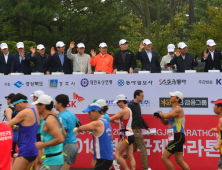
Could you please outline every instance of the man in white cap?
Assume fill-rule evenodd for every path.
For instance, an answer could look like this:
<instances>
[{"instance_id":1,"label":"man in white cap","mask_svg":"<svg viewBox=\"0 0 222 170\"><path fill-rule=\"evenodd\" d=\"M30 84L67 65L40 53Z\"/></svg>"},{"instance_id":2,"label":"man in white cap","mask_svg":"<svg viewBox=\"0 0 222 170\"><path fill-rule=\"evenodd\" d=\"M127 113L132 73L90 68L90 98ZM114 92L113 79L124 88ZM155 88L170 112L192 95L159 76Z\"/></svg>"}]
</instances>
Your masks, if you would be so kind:
<instances>
[{"instance_id":1,"label":"man in white cap","mask_svg":"<svg viewBox=\"0 0 222 170\"><path fill-rule=\"evenodd\" d=\"M97 56L96 53L93 48L91 51L91 54L92 56L90 60L90 64L93 66L95 66L95 72L105 72L109 74L112 74L113 72L113 57L107 53L107 47L108 47L106 43L105 42L101 42L103 43L100 43L99 48L100 53Z\"/></svg>"},{"instance_id":2,"label":"man in white cap","mask_svg":"<svg viewBox=\"0 0 222 170\"><path fill-rule=\"evenodd\" d=\"M121 94L117 96L115 101L112 103L117 103L117 104L122 110L118 112L118 113L111 117L110 116L110 121L112 122L117 119L121 119L119 120L120 134L120 141L117 146L115 154L116 159L118 162L124 169L125 170L129 169L127 164L124 158L121 155L125 150L130 163L131 170L135 170L136 164L133 154L133 145L135 138L134 139L134 134L132 128L132 113L131 109L127 106L127 98L125 95Z\"/></svg>"},{"instance_id":3,"label":"man in white cap","mask_svg":"<svg viewBox=\"0 0 222 170\"><path fill-rule=\"evenodd\" d=\"M13 60L14 56L13 58L13 54L9 53L8 45L6 43L2 43L1 46L2 55L1 53L0 56L0 73L4 73L4 75L10 75L11 71L11 67Z\"/></svg>"},{"instance_id":4,"label":"man in white cap","mask_svg":"<svg viewBox=\"0 0 222 170\"><path fill-rule=\"evenodd\" d=\"M152 43L149 39L144 39L140 44L140 46L139 50L136 55L136 59L141 61L142 65L141 71L142 70L150 71L152 73L160 73L161 71L159 59L158 54L157 52L151 50L152 48ZM142 50L145 48L145 49L143 52Z\"/></svg>"},{"instance_id":5,"label":"man in white cap","mask_svg":"<svg viewBox=\"0 0 222 170\"><path fill-rule=\"evenodd\" d=\"M208 70L220 70L221 72L221 65L222 55L220 51L215 49L216 44L213 39L210 39L206 42L207 48L209 50L205 50L204 52L202 52L201 62L205 62L205 65L204 72L208 72Z\"/></svg>"},{"instance_id":6,"label":"man in white cap","mask_svg":"<svg viewBox=\"0 0 222 170\"><path fill-rule=\"evenodd\" d=\"M176 65L170 65L168 68L167 63L168 63L172 60L175 53L175 46L174 44L170 44L167 46L168 52L168 54L164 56L163 57L160 64L161 65L161 69L164 70L168 69L169 70L175 71L176 69Z\"/></svg>"},{"instance_id":7,"label":"man in white cap","mask_svg":"<svg viewBox=\"0 0 222 170\"><path fill-rule=\"evenodd\" d=\"M51 56L47 54L45 54L45 49L44 45L40 44L38 45L37 46L37 52L40 54L35 54L36 51L35 48L34 49L32 45L30 48L31 53L32 51L31 58L31 62L32 60L35 64L34 72L41 72L45 74L48 74L49 75L51 71L51 66L52 68L51 63L52 63Z\"/></svg>"},{"instance_id":8,"label":"man in white cap","mask_svg":"<svg viewBox=\"0 0 222 170\"><path fill-rule=\"evenodd\" d=\"M82 43L78 43L77 45L77 49L78 53L77 54L73 54L71 53L73 48L75 47L75 43L73 40L70 44L69 49L67 51L67 57L71 60L73 61L73 72L85 72L87 74L91 74L92 70L91 69L90 59L90 55L84 53L85 51L85 45Z\"/></svg>"},{"instance_id":9,"label":"man in white cap","mask_svg":"<svg viewBox=\"0 0 222 170\"><path fill-rule=\"evenodd\" d=\"M176 53L173 58L170 62L171 63L167 63L167 66L175 65L176 63L177 68L177 72L185 72L185 70L193 70L196 65L197 67L198 63L198 58L195 58L194 54L190 52L187 51L187 46L184 42L180 42L178 45L178 50L177 48Z\"/></svg>"},{"instance_id":10,"label":"man in white cap","mask_svg":"<svg viewBox=\"0 0 222 170\"><path fill-rule=\"evenodd\" d=\"M136 62L134 54L132 51L128 50L128 41L124 39L121 39L119 42L120 49L116 54L115 52L113 63L113 69L114 69L113 73L116 73L116 71L126 71L130 73L133 73L133 71L136 66Z\"/></svg>"},{"instance_id":11,"label":"man in white cap","mask_svg":"<svg viewBox=\"0 0 222 170\"><path fill-rule=\"evenodd\" d=\"M67 51L65 51L65 46L64 42L60 41L59 40L56 44L57 51L56 53L53 46L51 49L52 65L55 67L54 72L64 72L64 74L72 74L72 64L71 60L67 57Z\"/></svg>"},{"instance_id":12,"label":"man in white cap","mask_svg":"<svg viewBox=\"0 0 222 170\"><path fill-rule=\"evenodd\" d=\"M161 119L161 121L164 125L168 125L169 123L169 128L167 131L169 142L164 151L161 158L167 168L171 170L175 169L173 164L170 159L170 158L173 154L175 158L178 165L184 170L190 170L189 166L188 165L183 159L183 146L185 142L185 133L184 135L185 129L184 131L185 125L185 115L183 110L179 105L180 103L183 99L183 95L180 91L176 91L174 92L169 92L170 96L170 101L172 105L172 108L169 113L163 113L162 111L158 111L153 114L153 116L154 116Z\"/></svg>"},{"instance_id":13,"label":"man in white cap","mask_svg":"<svg viewBox=\"0 0 222 170\"><path fill-rule=\"evenodd\" d=\"M31 54L30 52L26 52L24 49L24 43L22 42L18 42L16 45L18 53L14 55L14 59L12 63L11 70L11 72L16 72L23 73L27 75L31 74L31 63L30 65Z\"/></svg>"}]
</instances>

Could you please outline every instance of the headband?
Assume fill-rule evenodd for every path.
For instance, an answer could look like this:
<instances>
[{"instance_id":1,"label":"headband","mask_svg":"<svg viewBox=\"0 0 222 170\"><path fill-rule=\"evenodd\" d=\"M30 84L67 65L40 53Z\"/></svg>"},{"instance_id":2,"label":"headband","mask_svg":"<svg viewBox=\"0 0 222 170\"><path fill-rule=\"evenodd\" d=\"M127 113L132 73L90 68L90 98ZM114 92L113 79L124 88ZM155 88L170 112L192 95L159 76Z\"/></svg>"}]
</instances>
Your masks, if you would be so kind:
<instances>
[{"instance_id":1,"label":"headband","mask_svg":"<svg viewBox=\"0 0 222 170\"><path fill-rule=\"evenodd\" d=\"M25 99L20 99L20 100L13 102L12 105L14 106L19 103L21 102L28 101Z\"/></svg>"}]
</instances>

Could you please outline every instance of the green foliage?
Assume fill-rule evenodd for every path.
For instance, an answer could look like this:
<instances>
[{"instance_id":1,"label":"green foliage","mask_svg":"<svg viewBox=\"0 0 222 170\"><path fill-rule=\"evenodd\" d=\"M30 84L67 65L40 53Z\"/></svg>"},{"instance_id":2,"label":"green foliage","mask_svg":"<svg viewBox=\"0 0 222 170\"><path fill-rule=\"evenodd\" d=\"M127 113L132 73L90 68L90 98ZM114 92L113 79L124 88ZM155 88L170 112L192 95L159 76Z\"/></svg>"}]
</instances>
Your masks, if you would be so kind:
<instances>
[{"instance_id":1,"label":"green foliage","mask_svg":"<svg viewBox=\"0 0 222 170\"><path fill-rule=\"evenodd\" d=\"M145 38L142 34L142 30L143 24L142 26L142 21L138 16L131 13L125 18L127 18L126 23L119 28L126 33L126 37L125 37L129 42L129 49L135 53L138 51L140 42ZM180 37L182 31L185 37L186 36L188 31L184 28L188 21L188 19L186 16L186 12L187 6L186 6L182 8L182 12L177 14L175 17L175 25L172 40L174 40L170 43L177 45L179 41L180 43ZM158 49L157 51L159 55L160 61L167 53L167 45L168 37L170 29L170 23L169 23L165 25L161 25L160 30L160 35L158 45ZM151 38L152 43L155 43L155 36L156 22L153 22L151 26L152 33L152 40ZM141 65L140 61L137 61L137 67L141 67Z\"/></svg>"},{"instance_id":2,"label":"green foliage","mask_svg":"<svg viewBox=\"0 0 222 170\"><path fill-rule=\"evenodd\" d=\"M195 54L198 54L200 57L202 52L202 51L206 50L206 41L209 39L214 39L217 45L216 49L222 49L222 44L221 39L219 35L221 34L222 20L222 8L220 7L214 7L208 6L207 11L208 17L212 18L212 20L209 20L206 18L199 22L194 24L193 26L193 30L190 33L190 34L189 38L187 42L190 50Z\"/></svg>"}]
</instances>

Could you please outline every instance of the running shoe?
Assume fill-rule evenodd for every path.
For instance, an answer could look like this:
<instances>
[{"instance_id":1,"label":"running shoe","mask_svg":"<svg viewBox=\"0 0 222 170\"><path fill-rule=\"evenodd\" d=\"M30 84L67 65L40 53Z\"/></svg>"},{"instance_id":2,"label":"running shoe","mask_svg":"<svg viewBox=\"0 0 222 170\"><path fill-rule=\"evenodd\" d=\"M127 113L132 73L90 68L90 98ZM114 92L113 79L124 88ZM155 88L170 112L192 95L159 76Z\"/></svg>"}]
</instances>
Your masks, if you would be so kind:
<instances>
[{"instance_id":1,"label":"running shoe","mask_svg":"<svg viewBox=\"0 0 222 170\"><path fill-rule=\"evenodd\" d=\"M116 170L121 170L119 168L120 166L117 162L116 160L113 161L113 165L115 169Z\"/></svg>"}]
</instances>

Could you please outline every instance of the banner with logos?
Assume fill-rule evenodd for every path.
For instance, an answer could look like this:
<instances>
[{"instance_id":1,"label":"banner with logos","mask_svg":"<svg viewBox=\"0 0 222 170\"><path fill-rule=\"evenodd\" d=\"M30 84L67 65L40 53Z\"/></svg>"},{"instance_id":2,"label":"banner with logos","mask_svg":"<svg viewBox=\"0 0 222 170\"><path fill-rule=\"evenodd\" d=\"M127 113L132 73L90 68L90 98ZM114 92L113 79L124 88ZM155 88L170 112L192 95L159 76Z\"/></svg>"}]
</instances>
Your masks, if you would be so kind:
<instances>
[{"instance_id":1,"label":"banner with logos","mask_svg":"<svg viewBox=\"0 0 222 170\"><path fill-rule=\"evenodd\" d=\"M43 90L46 94L50 95L54 98L59 94L68 94L70 101L67 109L78 115L77 116L82 124L90 122L87 114L82 113L82 110L86 108L88 104L97 99L105 99L109 107L108 113L112 115L118 112L121 109L113 102L118 94L124 94L130 102L133 98L133 94L135 90L140 89L144 91L144 100L141 104L141 108L144 119L151 128L157 128L157 135L144 135L149 164L152 169L165 169L161 159L161 155L167 143L166 129L169 128L161 124L160 120L156 119L151 116L153 112L160 110L167 113L171 107L169 100L169 92L177 91L181 91L185 97L180 106L184 109L186 117L186 141L184 149L184 158L188 163L192 169L217 169L216 165L219 158L219 152L215 152L212 147L216 142L215 135L210 133L209 129L216 126L218 120L213 111L213 106L210 101L222 98L220 92L222 85L221 73L180 73L168 74L152 73L154 74L98 75L57 75L31 76L27 75L21 76L0 76L0 87L1 91L0 104L0 117L2 120L2 114L7 107L7 102L4 97L12 93L22 93L28 97L30 104L32 100L31 94L37 90ZM85 168L89 168L91 163L92 155L89 151L91 146L92 134L87 133L78 136L79 152L76 163L73 167ZM114 137L114 152L118 141L118 127L112 124ZM137 165L137 169L142 169L141 159L138 151L135 155ZM87 158L87 162L81 162ZM172 159L175 164L174 158Z\"/></svg>"}]
</instances>

